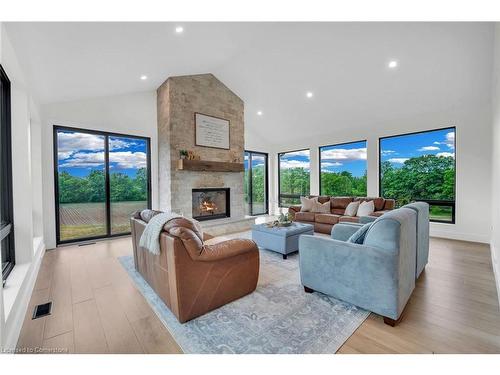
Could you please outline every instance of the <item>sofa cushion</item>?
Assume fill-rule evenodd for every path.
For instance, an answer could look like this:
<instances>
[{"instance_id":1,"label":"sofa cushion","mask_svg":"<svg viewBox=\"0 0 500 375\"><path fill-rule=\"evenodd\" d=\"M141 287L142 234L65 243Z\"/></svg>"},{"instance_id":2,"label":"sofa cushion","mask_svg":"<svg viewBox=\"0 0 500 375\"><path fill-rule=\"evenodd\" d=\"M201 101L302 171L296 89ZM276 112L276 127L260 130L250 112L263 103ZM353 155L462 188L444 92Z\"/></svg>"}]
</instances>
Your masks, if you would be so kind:
<instances>
[{"instance_id":1,"label":"sofa cushion","mask_svg":"<svg viewBox=\"0 0 500 375\"><path fill-rule=\"evenodd\" d=\"M330 201L328 201L324 203L316 202L313 205L312 212L317 213L329 214L330 212Z\"/></svg>"},{"instance_id":2,"label":"sofa cushion","mask_svg":"<svg viewBox=\"0 0 500 375\"><path fill-rule=\"evenodd\" d=\"M297 212L295 215L295 220L297 221L301 221L314 222L315 220L315 214L311 212Z\"/></svg>"},{"instance_id":3,"label":"sofa cushion","mask_svg":"<svg viewBox=\"0 0 500 375\"><path fill-rule=\"evenodd\" d=\"M354 200L353 199L352 197L331 197L331 205L332 209L345 209L348 205L350 203Z\"/></svg>"},{"instance_id":4,"label":"sofa cushion","mask_svg":"<svg viewBox=\"0 0 500 375\"><path fill-rule=\"evenodd\" d=\"M369 201L373 201L374 202L374 206L376 211L384 209L385 201L385 199L381 197L358 197L354 199L356 200L355 201L365 202Z\"/></svg>"},{"instance_id":5,"label":"sofa cushion","mask_svg":"<svg viewBox=\"0 0 500 375\"><path fill-rule=\"evenodd\" d=\"M339 218L339 222L351 222L358 223L359 221L359 217L353 216L355 217L347 216L342 216Z\"/></svg>"},{"instance_id":6,"label":"sofa cushion","mask_svg":"<svg viewBox=\"0 0 500 375\"><path fill-rule=\"evenodd\" d=\"M344 215L345 216L356 216L358 210L360 205L360 202L351 202L351 204L350 202L345 210Z\"/></svg>"},{"instance_id":7,"label":"sofa cushion","mask_svg":"<svg viewBox=\"0 0 500 375\"><path fill-rule=\"evenodd\" d=\"M374 213L375 207L373 201L364 201L363 203L362 201L357 211L356 216L360 217L365 216L369 216Z\"/></svg>"},{"instance_id":8,"label":"sofa cushion","mask_svg":"<svg viewBox=\"0 0 500 375\"><path fill-rule=\"evenodd\" d=\"M343 216L345 212L345 209L343 208L332 208L331 211L332 214Z\"/></svg>"},{"instance_id":9,"label":"sofa cushion","mask_svg":"<svg viewBox=\"0 0 500 375\"><path fill-rule=\"evenodd\" d=\"M312 211L315 202L317 202L317 197L309 198L300 196L301 206L301 212L308 212Z\"/></svg>"},{"instance_id":10,"label":"sofa cushion","mask_svg":"<svg viewBox=\"0 0 500 375\"><path fill-rule=\"evenodd\" d=\"M372 223L367 223L359 228L359 229L348 238L347 242L359 244L363 244L366 234L370 227L371 227Z\"/></svg>"},{"instance_id":11,"label":"sofa cushion","mask_svg":"<svg viewBox=\"0 0 500 375\"><path fill-rule=\"evenodd\" d=\"M327 214L316 214L315 217L315 221L319 223L334 225L338 223L340 217L339 215Z\"/></svg>"},{"instance_id":12,"label":"sofa cushion","mask_svg":"<svg viewBox=\"0 0 500 375\"><path fill-rule=\"evenodd\" d=\"M329 196L318 196L317 198L318 202L323 204L327 202L331 202L329 201L331 200Z\"/></svg>"}]
</instances>

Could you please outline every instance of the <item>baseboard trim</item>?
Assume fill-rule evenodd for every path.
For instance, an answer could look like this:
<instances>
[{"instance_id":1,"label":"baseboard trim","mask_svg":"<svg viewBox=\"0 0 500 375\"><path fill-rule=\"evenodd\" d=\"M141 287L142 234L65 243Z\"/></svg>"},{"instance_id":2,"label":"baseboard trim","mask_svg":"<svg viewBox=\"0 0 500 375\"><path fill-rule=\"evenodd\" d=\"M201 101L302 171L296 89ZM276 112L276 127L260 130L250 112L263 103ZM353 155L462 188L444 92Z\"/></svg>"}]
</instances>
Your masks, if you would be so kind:
<instances>
[{"instance_id":1,"label":"baseboard trim","mask_svg":"<svg viewBox=\"0 0 500 375\"><path fill-rule=\"evenodd\" d=\"M45 252L45 246L42 238L36 238L33 243L34 249L34 255L33 260L28 268L27 273L15 300L14 305L9 315L6 320L6 333L4 345L3 344L4 349L12 350L15 349L17 344L24 320L29 303L37 278L43 256Z\"/></svg>"},{"instance_id":2,"label":"baseboard trim","mask_svg":"<svg viewBox=\"0 0 500 375\"><path fill-rule=\"evenodd\" d=\"M431 228L430 234L432 238L433 237L449 239L465 241L472 242L490 244L490 240L489 236L484 235L479 235L468 233L456 233L445 231L440 230L436 230Z\"/></svg>"},{"instance_id":3,"label":"baseboard trim","mask_svg":"<svg viewBox=\"0 0 500 375\"><path fill-rule=\"evenodd\" d=\"M492 261L492 266L496 283L496 286L498 298L499 307L500 309L500 268L499 259L497 259L497 250L493 242L493 240L490 244L490 248Z\"/></svg>"}]
</instances>

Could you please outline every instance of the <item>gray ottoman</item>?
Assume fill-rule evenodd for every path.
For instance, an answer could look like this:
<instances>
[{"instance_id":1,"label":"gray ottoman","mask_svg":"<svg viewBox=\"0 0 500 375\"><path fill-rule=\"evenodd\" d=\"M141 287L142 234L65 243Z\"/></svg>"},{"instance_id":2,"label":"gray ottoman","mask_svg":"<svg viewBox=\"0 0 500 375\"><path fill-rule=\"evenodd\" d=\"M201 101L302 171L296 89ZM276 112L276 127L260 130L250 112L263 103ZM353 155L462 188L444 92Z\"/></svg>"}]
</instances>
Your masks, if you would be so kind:
<instances>
[{"instance_id":1,"label":"gray ottoman","mask_svg":"<svg viewBox=\"0 0 500 375\"><path fill-rule=\"evenodd\" d=\"M314 233L313 225L309 224L293 222L289 227L274 227L270 228L265 224L260 224L252 226L252 238L257 244L260 247L283 254L283 259L286 259L288 254L298 251L299 247L298 246L299 236L303 234L313 235Z\"/></svg>"}]
</instances>

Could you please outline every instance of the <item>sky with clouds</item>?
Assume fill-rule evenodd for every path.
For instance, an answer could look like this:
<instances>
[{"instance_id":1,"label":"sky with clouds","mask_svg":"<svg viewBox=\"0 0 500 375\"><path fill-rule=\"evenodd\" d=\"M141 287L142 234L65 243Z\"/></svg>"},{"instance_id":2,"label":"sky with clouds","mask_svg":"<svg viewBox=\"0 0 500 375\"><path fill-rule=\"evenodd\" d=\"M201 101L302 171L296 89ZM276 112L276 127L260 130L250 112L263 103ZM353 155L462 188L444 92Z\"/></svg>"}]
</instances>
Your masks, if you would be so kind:
<instances>
[{"instance_id":1,"label":"sky with clouds","mask_svg":"<svg viewBox=\"0 0 500 375\"><path fill-rule=\"evenodd\" d=\"M455 156L455 128L448 128L422 133L412 134L382 139L380 144L381 146L381 155L382 161L390 161L394 167L402 166L407 159L414 157L418 157L424 155L435 155L439 157Z\"/></svg>"},{"instance_id":2,"label":"sky with clouds","mask_svg":"<svg viewBox=\"0 0 500 375\"><path fill-rule=\"evenodd\" d=\"M62 130L57 132L58 150L58 168L59 172L66 171L75 176L81 177L85 177L93 170L104 170L104 144L105 140L104 136L92 134ZM134 138L111 136L109 138L109 150L110 172L120 172L128 175L134 177L138 169L147 167L147 144L145 140Z\"/></svg>"},{"instance_id":3,"label":"sky with clouds","mask_svg":"<svg viewBox=\"0 0 500 375\"><path fill-rule=\"evenodd\" d=\"M321 155L321 172L333 172L337 173L345 171L349 172L354 176L359 177L364 175L366 171L366 165L367 154L366 141L362 141L358 142L355 142L339 145L321 147L320 151Z\"/></svg>"}]
</instances>

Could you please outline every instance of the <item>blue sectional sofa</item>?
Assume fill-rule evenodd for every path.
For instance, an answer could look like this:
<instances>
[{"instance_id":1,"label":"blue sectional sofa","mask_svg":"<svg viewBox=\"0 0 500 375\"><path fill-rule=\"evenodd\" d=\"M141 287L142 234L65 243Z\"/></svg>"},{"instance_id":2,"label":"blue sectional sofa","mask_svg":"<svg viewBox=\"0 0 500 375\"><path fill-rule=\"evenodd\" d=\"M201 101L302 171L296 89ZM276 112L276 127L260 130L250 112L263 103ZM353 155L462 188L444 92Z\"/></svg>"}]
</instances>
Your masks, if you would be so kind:
<instances>
[{"instance_id":1,"label":"blue sectional sofa","mask_svg":"<svg viewBox=\"0 0 500 375\"><path fill-rule=\"evenodd\" d=\"M373 221L367 231L362 244L348 242L350 238L360 227L350 224L336 224L332 230L332 238L306 235L302 235L299 240L299 256L301 281L306 292L317 291L353 304L383 316L385 323L394 326L400 318L404 308L415 287L417 214L415 210L408 208L401 208L389 212Z\"/></svg>"}]
</instances>

